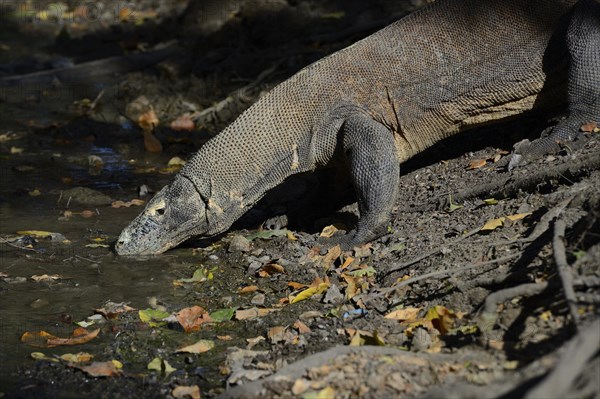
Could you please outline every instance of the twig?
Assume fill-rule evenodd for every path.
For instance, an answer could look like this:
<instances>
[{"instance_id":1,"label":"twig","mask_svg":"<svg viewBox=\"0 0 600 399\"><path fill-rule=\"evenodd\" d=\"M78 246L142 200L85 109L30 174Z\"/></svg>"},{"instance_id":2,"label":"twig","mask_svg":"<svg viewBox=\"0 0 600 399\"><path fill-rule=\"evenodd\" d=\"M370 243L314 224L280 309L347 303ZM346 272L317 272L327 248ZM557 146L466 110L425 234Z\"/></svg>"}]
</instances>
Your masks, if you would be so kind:
<instances>
[{"instance_id":1,"label":"twig","mask_svg":"<svg viewBox=\"0 0 600 399\"><path fill-rule=\"evenodd\" d=\"M75 255L75 257L82 260L87 261L91 263L97 264L98 262L84 257L79 255Z\"/></svg>"},{"instance_id":2,"label":"twig","mask_svg":"<svg viewBox=\"0 0 600 399\"><path fill-rule=\"evenodd\" d=\"M478 267L481 267L505 262L517 258L521 254L514 254L504 257L495 259L490 261L474 263L461 267L433 272L411 278L400 282L390 287L384 289L376 294L369 295L369 299L373 299L381 297L410 284L433 277L434 277L457 273Z\"/></svg>"},{"instance_id":3,"label":"twig","mask_svg":"<svg viewBox=\"0 0 600 399\"><path fill-rule=\"evenodd\" d=\"M405 262L387 271L382 277L388 276L390 274L397 271L402 270L427 258L434 255L439 253L444 249L441 247L430 251L422 255ZM445 247L447 247L455 245L479 232L481 227L478 227L461 236L454 240Z\"/></svg>"},{"instance_id":4,"label":"twig","mask_svg":"<svg viewBox=\"0 0 600 399\"><path fill-rule=\"evenodd\" d=\"M492 182L486 183L467 189L459 191L451 196L454 202L459 203L471 198L477 198L479 197L500 199L513 196L521 190L526 191L534 191L540 182L549 181L561 178L571 181L577 181L588 175L590 171L596 170L600 169L600 152L594 152L589 154L583 155L574 160L556 166L545 168L539 168L531 173L520 177L515 175L501 174L494 178ZM399 209L399 211L420 212L447 206L448 193L444 193L442 198L438 196L427 203L419 206L403 209Z\"/></svg>"},{"instance_id":5,"label":"twig","mask_svg":"<svg viewBox=\"0 0 600 399\"><path fill-rule=\"evenodd\" d=\"M560 279L562 283L564 293L573 322L577 329L579 318L577 313L576 298L575 292L573 286L573 277L569 266L566 259L566 253L564 239L566 225L563 219L557 219L554 225L554 236L552 242L554 257Z\"/></svg>"},{"instance_id":6,"label":"twig","mask_svg":"<svg viewBox=\"0 0 600 399\"><path fill-rule=\"evenodd\" d=\"M4 243L10 246L18 249L25 250L29 251L38 252L36 249L32 248L23 247L16 245L5 239L0 237L0 240Z\"/></svg>"},{"instance_id":7,"label":"twig","mask_svg":"<svg viewBox=\"0 0 600 399\"><path fill-rule=\"evenodd\" d=\"M540 398L561 397L567 397L570 389L577 377L581 374L589 360L595 356L600 348L600 341L597 334L600 330L600 319L596 319L593 323L581 331L570 341L566 345L566 350L559 359L555 367L540 383L527 393L526 399Z\"/></svg>"}]
</instances>

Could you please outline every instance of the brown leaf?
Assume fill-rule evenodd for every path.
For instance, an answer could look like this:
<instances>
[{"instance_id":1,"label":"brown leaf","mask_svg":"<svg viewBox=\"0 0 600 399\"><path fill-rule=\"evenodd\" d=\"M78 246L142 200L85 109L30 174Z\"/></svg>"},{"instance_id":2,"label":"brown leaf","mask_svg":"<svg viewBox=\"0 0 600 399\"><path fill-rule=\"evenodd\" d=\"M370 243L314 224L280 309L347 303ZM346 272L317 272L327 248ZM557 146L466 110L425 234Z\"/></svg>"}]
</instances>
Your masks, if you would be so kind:
<instances>
[{"instance_id":1,"label":"brown leaf","mask_svg":"<svg viewBox=\"0 0 600 399\"><path fill-rule=\"evenodd\" d=\"M171 394L174 398L179 399L201 399L200 388L196 385L192 386L178 386L174 388Z\"/></svg>"},{"instance_id":2,"label":"brown leaf","mask_svg":"<svg viewBox=\"0 0 600 399\"><path fill-rule=\"evenodd\" d=\"M383 317L397 320L411 322L416 320L421 308L409 307L408 308L400 309L393 311Z\"/></svg>"},{"instance_id":3,"label":"brown leaf","mask_svg":"<svg viewBox=\"0 0 600 399\"><path fill-rule=\"evenodd\" d=\"M39 347L50 347L47 343L48 339L53 338L51 339L58 338L53 335L43 330L38 332L26 332L22 334L21 339L20 337L21 342L29 344L30 346Z\"/></svg>"},{"instance_id":4,"label":"brown leaf","mask_svg":"<svg viewBox=\"0 0 600 399\"><path fill-rule=\"evenodd\" d=\"M95 212L94 212L90 210L85 210L81 212L80 215L85 218L89 218L95 215Z\"/></svg>"},{"instance_id":5,"label":"brown leaf","mask_svg":"<svg viewBox=\"0 0 600 399\"><path fill-rule=\"evenodd\" d=\"M236 320L242 320L253 319L258 317L262 317L266 315L275 310L270 308L252 308L248 309L242 309L236 310L235 316Z\"/></svg>"},{"instance_id":6,"label":"brown leaf","mask_svg":"<svg viewBox=\"0 0 600 399\"><path fill-rule=\"evenodd\" d=\"M248 286L240 288L238 291L240 294L251 293L259 290L258 286L252 285L253 286Z\"/></svg>"},{"instance_id":7,"label":"brown leaf","mask_svg":"<svg viewBox=\"0 0 600 399\"><path fill-rule=\"evenodd\" d=\"M482 167L486 165L487 161L488 160L482 159L475 159L477 160L472 160L469 164L467 168L469 170L477 169Z\"/></svg>"},{"instance_id":8,"label":"brown leaf","mask_svg":"<svg viewBox=\"0 0 600 399\"><path fill-rule=\"evenodd\" d=\"M589 132L594 132L595 129L598 128L598 124L595 122L590 122L581 126L581 128L580 128L582 132L591 133Z\"/></svg>"},{"instance_id":9,"label":"brown leaf","mask_svg":"<svg viewBox=\"0 0 600 399\"><path fill-rule=\"evenodd\" d=\"M325 269L329 269L334 266L333 265L335 261L336 260L340 257L342 252L341 249L340 245L336 245L328 250L327 254L323 257L321 264Z\"/></svg>"},{"instance_id":10,"label":"brown leaf","mask_svg":"<svg viewBox=\"0 0 600 399\"><path fill-rule=\"evenodd\" d=\"M120 374L120 372L112 361L107 361L105 362L94 362L87 366L76 366L80 369L92 377L109 377L116 376Z\"/></svg>"},{"instance_id":11,"label":"brown leaf","mask_svg":"<svg viewBox=\"0 0 600 399\"><path fill-rule=\"evenodd\" d=\"M297 320L294 324L293 326L297 329L300 334L310 333L311 331L311 329L303 322L299 320Z\"/></svg>"},{"instance_id":12,"label":"brown leaf","mask_svg":"<svg viewBox=\"0 0 600 399\"><path fill-rule=\"evenodd\" d=\"M309 286L306 284L290 281L287 285L291 287L295 290L300 290L305 288Z\"/></svg>"},{"instance_id":13,"label":"brown leaf","mask_svg":"<svg viewBox=\"0 0 600 399\"><path fill-rule=\"evenodd\" d=\"M89 342L96 337L100 333L100 329L93 330L92 332L88 332L85 328L79 327L73 333L71 338L55 338L46 340L49 346L56 346L77 345Z\"/></svg>"},{"instance_id":14,"label":"brown leaf","mask_svg":"<svg viewBox=\"0 0 600 399\"><path fill-rule=\"evenodd\" d=\"M180 353L184 352L185 353L192 353L197 354L206 352L214 348L215 345L213 341L207 340L201 340L193 344L186 346L176 350L176 352Z\"/></svg>"},{"instance_id":15,"label":"brown leaf","mask_svg":"<svg viewBox=\"0 0 600 399\"><path fill-rule=\"evenodd\" d=\"M119 315L119 314L131 311L135 311L135 308L131 307L124 303L117 303L108 301L110 302L106 302L104 307L99 309L95 309L95 312L102 315L108 319L113 319Z\"/></svg>"},{"instance_id":16,"label":"brown leaf","mask_svg":"<svg viewBox=\"0 0 600 399\"><path fill-rule=\"evenodd\" d=\"M170 125L171 129L178 131L191 131L195 129L195 124L194 122L191 118L191 114L187 113L180 116L176 119L172 121Z\"/></svg>"},{"instance_id":17,"label":"brown leaf","mask_svg":"<svg viewBox=\"0 0 600 399\"><path fill-rule=\"evenodd\" d=\"M185 332L198 331L203 323L212 321L208 312L199 306L192 306L194 307L185 308L179 311L176 315L178 321L183 327Z\"/></svg>"},{"instance_id":18,"label":"brown leaf","mask_svg":"<svg viewBox=\"0 0 600 399\"><path fill-rule=\"evenodd\" d=\"M152 131L159 124L159 120L154 110L151 109L141 114L138 118L138 125L145 131Z\"/></svg>"},{"instance_id":19,"label":"brown leaf","mask_svg":"<svg viewBox=\"0 0 600 399\"><path fill-rule=\"evenodd\" d=\"M45 275L34 275L30 278L36 282L45 282L54 281L58 280L62 278L61 276L57 274L53 275L43 274Z\"/></svg>"},{"instance_id":20,"label":"brown leaf","mask_svg":"<svg viewBox=\"0 0 600 399\"><path fill-rule=\"evenodd\" d=\"M272 343L276 343L284 340L285 338L285 327L281 326L276 326L268 329L267 333L267 337L270 341Z\"/></svg>"},{"instance_id":21,"label":"brown leaf","mask_svg":"<svg viewBox=\"0 0 600 399\"><path fill-rule=\"evenodd\" d=\"M147 152L156 153L162 152L163 148L161 143L154 135L151 130L145 130L143 131L144 139L144 146Z\"/></svg>"},{"instance_id":22,"label":"brown leaf","mask_svg":"<svg viewBox=\"0 0 600 399\"><path fill-rule=\"evenodd\" d=\"M278 264L274 263L270 263L265 265L264 265L258 273L260 277L266 277L270 276L274 274L282 273L286 273L284 267Z\"/></svg>"}]
</instances>

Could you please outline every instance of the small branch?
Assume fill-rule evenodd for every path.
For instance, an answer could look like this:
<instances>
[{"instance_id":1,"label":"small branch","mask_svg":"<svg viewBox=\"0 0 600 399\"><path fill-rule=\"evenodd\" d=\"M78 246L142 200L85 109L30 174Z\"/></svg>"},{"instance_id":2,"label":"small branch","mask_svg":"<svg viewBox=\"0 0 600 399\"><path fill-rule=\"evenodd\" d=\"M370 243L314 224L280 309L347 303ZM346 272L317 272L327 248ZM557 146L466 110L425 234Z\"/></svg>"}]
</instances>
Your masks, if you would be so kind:
<instances>
[{"instance_id":1,"label":"small branch","mask_svg":"<svg viewBox=\"0 0 600 399\"><path fill-rule=\"evenodd\" d=\"M22 247L14 244L7 240L3 238L0 238L1 241L6 244L10 246L21 250L25 250L29 251L38 252L36 249L32 248Z\"/></svg>"},{"instance_id":2,"label":"small branch","mask_svg":"<svg viewBox=\"0 0 600 399\"><path fill-rule=\"evenodd\" d=\"M573 322L577 328L579 320L576 303L577 301L573 285L573 278L570 267L567 262L564 240L566 225L563 219L557 219L554 225L554 235L552 243L554 258L560 279L562 283L564 293Z\"/></svg>"},{"instance_id":3,"label":"small branch","mask_svg":"<svg viewBox=\"0 0 600 399\"><path fill-rule=\"evenodd\" d=\"M387 271L382 277L387 276L394 272L402 270L425 259L429 257L437 254L442 251L442 247L439 247L424 254L408 261L404 262L397 266ZM447 247L453 246L474 235L480 231L479 227L472 230L462 236L457 238L446 246Z\"/></svg>"},{"instance_id":4,"label":"small branch","mask_svg":"<svg viewBox=\"0 0 600 399\"><path fill-rule=\"evenodd\" d=\"M513 254L508 256L485 262L480 262L461 267L433 272L411 278L384 289L376 294L368 296L369 299L375 299L384 296L401 288L416 282L434 277L458 273L464 271L478 267L482 267L505 262L517 258L521 254Z\"/></svg>"},{"instance_id":5,"label":"small branch","mask_svg":"<svg viewBox=\"0 0 600 399\"><path fill-rule=\"evenodd\" d=\"M568 391L579 375L584 372L587 362L595 356L600 348L600 341L597 334L600 330L600 319L596 319L593 323L581 331L570 341L566 345L566 350L559 359L555 367L540 383L527 393L525 399L557 397L556 398L571 396Z\"/></svg>"}]
</instances>

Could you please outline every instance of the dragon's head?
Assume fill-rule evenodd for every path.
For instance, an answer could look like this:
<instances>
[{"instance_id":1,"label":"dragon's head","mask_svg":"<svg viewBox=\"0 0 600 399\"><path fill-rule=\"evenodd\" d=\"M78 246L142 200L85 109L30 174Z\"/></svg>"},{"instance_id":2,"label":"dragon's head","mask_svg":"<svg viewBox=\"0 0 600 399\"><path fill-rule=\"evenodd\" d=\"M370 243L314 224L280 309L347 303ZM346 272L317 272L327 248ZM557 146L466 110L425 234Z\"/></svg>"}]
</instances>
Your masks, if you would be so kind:
<instances>
[{"instance_id":1,"label":"dragon's head","mask_svg":"<svg viewBox=\"0 0 600 399\"><path fill-rule=\"evenodd\" d=\"M115 246L118 255L154 255L162 253L176 246L189 237L201 235L207 232L208 224L206 204L191 181L179 174L173 182L165 187L148 203L143 212L134 219L121 233Z\"/></svg>"}]
</instances>

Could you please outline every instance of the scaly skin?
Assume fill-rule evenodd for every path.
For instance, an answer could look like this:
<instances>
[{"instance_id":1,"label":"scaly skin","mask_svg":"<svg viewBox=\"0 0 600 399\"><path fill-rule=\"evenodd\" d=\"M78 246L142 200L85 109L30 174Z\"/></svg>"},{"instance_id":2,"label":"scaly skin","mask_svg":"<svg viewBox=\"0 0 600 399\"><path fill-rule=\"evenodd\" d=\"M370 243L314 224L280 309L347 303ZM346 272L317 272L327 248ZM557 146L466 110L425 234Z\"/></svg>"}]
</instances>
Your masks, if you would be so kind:
<instances>
[{"instance_id":1,"label":"scaly skin","mask_svg":"<svg viewBox=\"0 0 600 399\"><path fill-rule=\"evenodd\" d=\"M439 0L431 5L346 48L307 67L275 88L246 111L221 133L203 146L190 160L171 184L158 193L142 213L123 230L115 248L120 255L158 254L193 236L208 237L225 231L269 190L293 174L313 170L330 162L335 154L346 153L358 198L360 217L355 230L340 239L345 248L374 239L385 231L398 191L400 163L446 137L477 126L509 118L531 109L543 109L570 102L573 123L598 116L598 75L600 47L595 20L599 6L597 0L581 0L569 25L575 0ZM569 49L573 57L570 72L567 72ZM568 99L566 93L567 76L570 80ZM560 139L563 133L558 132L554 136Z\"/></svg>"}]
</instances>

